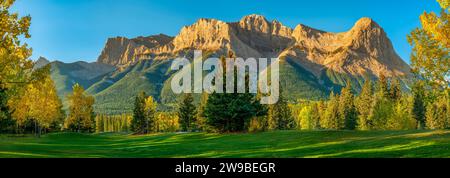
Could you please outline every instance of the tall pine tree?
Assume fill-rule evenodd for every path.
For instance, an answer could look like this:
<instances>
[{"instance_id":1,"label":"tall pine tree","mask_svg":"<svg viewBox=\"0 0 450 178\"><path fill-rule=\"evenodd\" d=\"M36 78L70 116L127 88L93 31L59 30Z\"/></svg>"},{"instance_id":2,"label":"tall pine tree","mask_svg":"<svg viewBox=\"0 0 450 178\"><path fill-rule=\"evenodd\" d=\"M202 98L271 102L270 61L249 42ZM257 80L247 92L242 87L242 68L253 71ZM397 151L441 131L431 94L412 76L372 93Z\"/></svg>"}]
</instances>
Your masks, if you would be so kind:
<instances>
[{"instance_id":1,"label":"tall pine tree","mask_svg":"<svg viewBox=\"0 0 450 178\"><path fill-rule=\"evenodd\" d=\"M140 92L138 96L136 96L134 104L133 115L133 117L131 123L131 129L134 133L141 134L145 134L146 123L145 108L145 98L147 97L145 93L146 92Z\"/></svg>"},{"instance_id":2,"label":"tall pine tree","mask_svg":"<svg viewBox=\"0 0 450 178\"><path fill-rule=\"evenodd\" d=\"M145 115L144 133L157 132L158 130L159 129L155 128L156 124L157 116L156 117L157 111L156 112L157 107L157 103L153 98L152 96L149 96L145 98L144 105L144 117Z\"/></svg>"},{"instance_id":3,"label":"tall pine tree","mask_svg":"<svg viewBox=\"0 0 450 178\"><path fill-rule=\"evenodd\" d=\"M283 96L283 91L281 87L280 90L279 99L277 103L269 106L268 109L268 121L269 129L274 130L284 130L289 129L293 127L293 120L290 109L287 102Z\"/></svg>"},{"instance_id":4,"label":"tall pine tree","mask_svg":"<svg viewBox=\"0 0 450 178\"><path fill-rule=\"evenodd\" d=\"M206 131L207 129L207 122L204 111L209 97L208 93L204 92L203 92L201 96L199 105L197 109L197 117L196 121L197 129L200 131Z\"/></svg>"},{"instance_id":5,"label":"tall pine tree","mask_svg":"<svg viewBox=\"0 0 450 178\"><path fill-rule=\"evenodd\" d=\"M356 128L357 116L357 112L354 103L354 95L352 91L351 83L349 82L348 81L346 87L342 89L339 101L339 117L340 115L339 128L342 129L353 130Z\"/></svg>"},{"instance_id":6,"label":"tall pine tree","mask_svg":"<svg viewBox=\"0 0 450 178\"><path fill-rule=\"evenodd\" d=\"M339 95L333 93L335 92L331 92L329 100L327 104L327 107L325 112L324 117L321 121L320 124L322 128L327 129L337 130L339 129L340 121L339 123L340 118L339 111Z\"/></svg>"},{"instance_id":7,"label":"tall pine tree","mask_svg":"<svg viewBox=\"0 0 450 178\"><path fill-rule=\"evenodd\" d=\"M194 104L193 105L194 99L191 93L186 93L179 104L178 111L179 120L182 131L186 132L188 131L192 131L196 130L196 108Z\"/></svg>"},{"instance_id":8,"label":"tall pine tree","mask_svg":"<svg viewBox=\"0 0 450 178\"><path fill-rule=\"evenodd\" d=\"M384 76L386 75L380 74L378 83L377 88L378 93L380 97L384 98L388 98L390 97L389 82L387 78Z\"/></svg>"},{"instance_id":9,"label":"tall pine tree","mask_svg":"<svg viewBox=\"0 0 450 178\"><path fill-rule=\"evenodd\" d=\"M373 88L372 81L368 78L366 78L360 94L359 95L356 99L355 104L356 107L358 112L358 119L357 126L359 130L369 130L372 126L372 124L369 119L368 119L371 112L372 107L373 103Z\"/></svg>"},{"instance_id":10,"label":"tall pine tree","mask_svg":"<svg viewBox=\"0 0 450 178\"><path fill-rule=\"evenodd\" d=\"M391 80L390 89L390 98L395 102L400 100L402 96L402 92L399 80L396 78L395 78Z\"/></svg>"}]
</instances>

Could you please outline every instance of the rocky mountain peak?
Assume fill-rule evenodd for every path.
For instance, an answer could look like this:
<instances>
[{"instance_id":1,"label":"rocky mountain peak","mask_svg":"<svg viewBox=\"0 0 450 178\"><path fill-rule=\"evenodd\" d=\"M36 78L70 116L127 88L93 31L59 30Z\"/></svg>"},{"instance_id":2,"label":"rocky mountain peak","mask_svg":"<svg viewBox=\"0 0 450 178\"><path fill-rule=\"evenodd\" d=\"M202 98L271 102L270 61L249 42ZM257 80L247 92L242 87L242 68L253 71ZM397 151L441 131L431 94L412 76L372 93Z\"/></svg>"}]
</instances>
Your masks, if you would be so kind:
<instances>
[{"instance_id":1,"label":"rocky mountain peak","mask_svg":"<svg viewBox=\"0 0 450 178\"><path fill-rule=\"evenodd\" d=\"M373 20L366 17L359 19L348 32L333 33L320 30L301 24L292 29L275 20L270 22L264 16L253 14L244 17L237 22L224 22L219 20L202 18L193 24L182 28L179 34L174 38L162 34L148 37L141 37L130 39L120 37L109 39L102 53L99 58L99 62L105 63L117 66L125 66L134 64L141 59L156 59L160 60L177 58L183 51L196 49L209 51L216 56L226 54L231 50L237 57L281 57L288 57L315 74L320 75L321 71L325 69L352 75L361 75L368 73L375 75L383 73L387 76L409 75L409 67L396 53L391 42L382 28Z\"/></svg>"},{"instance_id":2,"label":"rocky mountain peak","mask_svg":"<svg viewBox=\"0 0 450 178\"><path fill-rule=\"evenodd\" d=\"M353 28L356 29L365 30L375 28L381 28L373 19L366 17L362 17L364 18L360 18L355 24Z\"/></svg>"},{"instance_id":3,"label":"rocky mountain peak","mask_svg":"<svg viewBox=\"0 0 450 178\"><path fill-rule=\"evenodd\" d=\"M34 68L36 69L41 68L45 66L50 63L50 61L46 59L47 58L41 56L41 57L38 58L34 63Z\"/></svg>"},{"instance_id":4,"label":"rocky mountain peak","mask_svg":"<svg viewBox=\"0 0 450 178\"><path fill-rule=\"evenodd\" d=\"M225 46L230 40L230 26L225 22L213 19L208 19L202 18L192 25L183 27L180 32L173 41L173 44L175 48L174 50L177 51L189 48L193 48L207 50L213 50L218 49Z\"/></svg>"},{"instance_id":5,"label":"rocky mountain peak","mask_svg":"<svg viewBox=\"0 0 450 178\"><path fill-rule=\"evenodd\" d=\"M239 24L241 28L246 30L251 31L265 33L270 33L271 31L271 25L272 25L265 17L260 15L253 14L243 17L239 22Z\"/></svg>"},{"instance_id":6,"label":"rocky mountain peak","mask_svg":"<svg viewBox=\"0 0 450 178\"><path fill-rule=\"evenodd\" d=\"M300 24L296 26L292 33L292 37L298 42L302 41L306 39L314 38L318 38L319 36L320 35L326 33L326 32L312 28L303 24Z\"/></svg>"}]
</instances>

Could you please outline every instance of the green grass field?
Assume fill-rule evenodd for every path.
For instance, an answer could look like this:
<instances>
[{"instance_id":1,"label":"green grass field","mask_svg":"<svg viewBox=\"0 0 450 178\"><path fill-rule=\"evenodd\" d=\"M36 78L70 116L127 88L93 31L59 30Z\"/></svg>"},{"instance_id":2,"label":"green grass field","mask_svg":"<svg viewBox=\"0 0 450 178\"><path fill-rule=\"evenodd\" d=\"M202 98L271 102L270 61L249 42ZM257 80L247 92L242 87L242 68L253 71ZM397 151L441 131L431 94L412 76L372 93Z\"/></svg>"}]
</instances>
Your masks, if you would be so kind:
<instances>
[{"instance_id":1,"label":"green grass field","mask_svg":"<svg viewBox=\"0 0 450 178\"><path fill-rule=\"evenodd\" d=\"M202 133L178 134L174 133L139 136L120 134L87 134L65 133L48 134L39 139L32 136L20 137L12 135L0 135L0 157L41 157L45 158L76 157L144 157L173 158L196 157L259 158L276 157L289 158L306 157L310 158L333 157L386 157L390 158L405 157L450 157L450 131L372 131L368 132L350 131L317 131L313 132L291 131L270 132L249 134L210 134Z\"/></svg>"}]
</instances>

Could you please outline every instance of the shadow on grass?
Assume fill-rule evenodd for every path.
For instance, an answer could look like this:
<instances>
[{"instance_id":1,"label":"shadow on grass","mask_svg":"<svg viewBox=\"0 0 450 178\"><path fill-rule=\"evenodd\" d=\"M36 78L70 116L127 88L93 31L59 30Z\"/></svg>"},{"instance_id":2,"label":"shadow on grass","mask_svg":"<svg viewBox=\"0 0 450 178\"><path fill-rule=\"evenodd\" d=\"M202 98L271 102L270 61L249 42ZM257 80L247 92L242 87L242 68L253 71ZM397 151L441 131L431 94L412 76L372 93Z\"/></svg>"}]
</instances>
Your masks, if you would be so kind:
<instances>
[{"instance_id":1,"label":"shadow on grass","mask_svg":"<svg viewBox=\"0 0 450 178\"><path fill-rule=\"evenodd\" d=\"M229 134L225 135L200 133L176 133L156 134L140 136L125 134L88 134L66 133L50 134L39 139L27 137L14 139L5 139L0 136L0 157L134 157L256 157L306 157L310 158L333 157L450 157L450 131L370 131L366 132L358 131L316 131L312 132L294 131L278 131L250 134Z\"/></svg>"}]
</instances>

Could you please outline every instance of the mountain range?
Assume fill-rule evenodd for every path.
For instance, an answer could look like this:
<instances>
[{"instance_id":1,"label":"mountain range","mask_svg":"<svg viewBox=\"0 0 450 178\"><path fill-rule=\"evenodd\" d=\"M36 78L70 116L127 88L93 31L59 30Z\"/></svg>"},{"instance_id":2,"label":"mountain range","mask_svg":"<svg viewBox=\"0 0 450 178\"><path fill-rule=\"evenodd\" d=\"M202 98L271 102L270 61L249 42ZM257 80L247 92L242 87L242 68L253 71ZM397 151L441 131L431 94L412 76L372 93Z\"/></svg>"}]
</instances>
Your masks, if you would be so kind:
<instances>
[{"instance_id":1,"label":"mountain range","mask_svg":"<svg viewBox=\"0 0 450 178\"><path fill-rule=\"evenodd\" d=\"M360 18L348 32L334 33L327 32L300 24L293 29L275 20L271 21L260 15L250 15L243 17L239 22L225 22L214 19L200 19L192 25L183 27L178 35L174 37L162 34L145 37L139 37L131 39L120 37L108 39L102 52L95 63L77 62L68 64L57 61L51 62L43 58L38 60L39 66L50 62L52 66L52 76L55 81L58 92L63 99L71 90L71 86L75 83L80 83L96 100L95 108L97 112L112 114L131 112L134 98L138 92L144 91L151 95L160 102L160 109L172 108L180 96L174 94L170 88L170 80L176 72L169 69L172 61L178 57L185 57L192 59L194 50L202 50L205 57L220 57L232 52L235 56L244 58L275 57L280 58L280 77L284 95L288 100L293 101L300 99L311 99L315 100L327 97L331 91L339 92L348 80L357 92L360 88L366 76L376 80L380 75L392 78L398 78L406 89L411 79L410 67L396 53L386 33L376 22L369 18Z\"/></svg>"}]
</instances>

